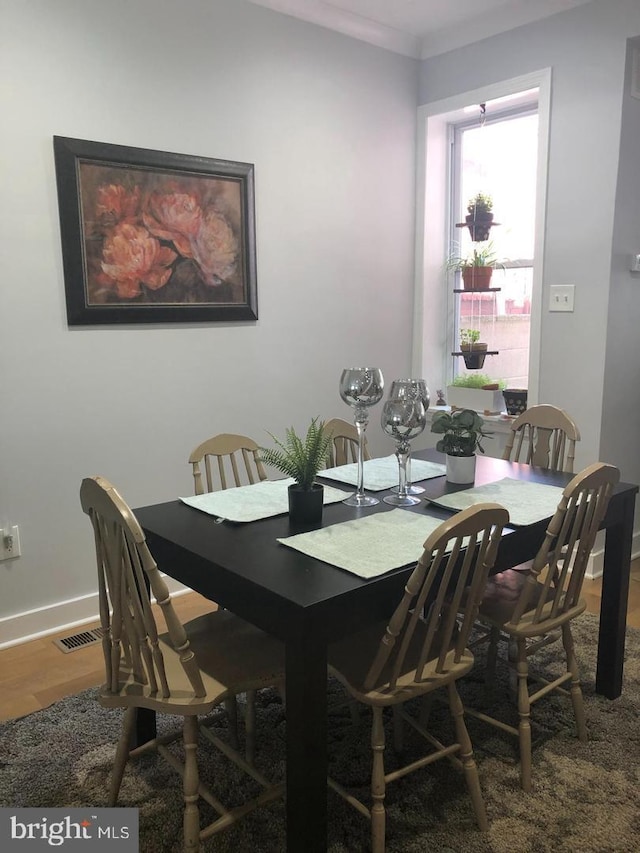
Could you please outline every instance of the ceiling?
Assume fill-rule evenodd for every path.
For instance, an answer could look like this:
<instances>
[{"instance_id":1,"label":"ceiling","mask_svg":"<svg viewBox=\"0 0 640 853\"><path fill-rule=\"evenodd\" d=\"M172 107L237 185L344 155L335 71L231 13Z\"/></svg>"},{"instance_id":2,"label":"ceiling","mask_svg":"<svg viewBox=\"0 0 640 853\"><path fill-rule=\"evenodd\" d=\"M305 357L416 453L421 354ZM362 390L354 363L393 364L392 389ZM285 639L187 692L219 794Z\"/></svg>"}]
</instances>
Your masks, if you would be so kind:
<instances>
[{"instance_id":1,"label":"ceiling","mask_svg":"<svg viewBox=\"0 0 640 853\"><path fill-rule=\"evenodd\" d=\"M583 4L592 0L249 0L254 3L411 57L424 58L448 51Z\"/></svg>"}]
</instances>

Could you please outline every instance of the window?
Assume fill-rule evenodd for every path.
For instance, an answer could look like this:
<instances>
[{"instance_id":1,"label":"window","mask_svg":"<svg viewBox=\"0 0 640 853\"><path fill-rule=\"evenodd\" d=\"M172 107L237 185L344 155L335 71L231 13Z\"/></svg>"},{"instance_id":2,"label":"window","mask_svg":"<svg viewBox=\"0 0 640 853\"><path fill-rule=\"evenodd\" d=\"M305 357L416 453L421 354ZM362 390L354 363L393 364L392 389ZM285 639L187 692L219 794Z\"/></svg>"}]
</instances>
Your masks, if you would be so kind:
<instances>
[{"instance_id":1,"label":"window","mask_svg":"<svg viewBox=\"0 0 640 853\"><path fill-rule=\"evenodd\" d=\"M498 351L498 355L488 355L481 371L514 387L528 387L535 224L538 147L538 108L530 105L509 110L507 103L502 111L492 105L481 119L480 107L475 107L476 117L452 125L451 186L453 219L451 223L450 242L453 254L467 256L478 244L472 242L467 228L456 228L454 224L463 222L468 201L480 192L492 195L496 225L489 234L493 249L504 267L494 270L490 293L466 292L453 294L453 290L462 288L459 271L450 277L453 306L451 314L454 318L450 351L457 351L461 327L480 330L480 340L487 342L489 351ZM461 357L454 357L453 374L462 372L466 369Z\"/></svg>"}]
</instances>

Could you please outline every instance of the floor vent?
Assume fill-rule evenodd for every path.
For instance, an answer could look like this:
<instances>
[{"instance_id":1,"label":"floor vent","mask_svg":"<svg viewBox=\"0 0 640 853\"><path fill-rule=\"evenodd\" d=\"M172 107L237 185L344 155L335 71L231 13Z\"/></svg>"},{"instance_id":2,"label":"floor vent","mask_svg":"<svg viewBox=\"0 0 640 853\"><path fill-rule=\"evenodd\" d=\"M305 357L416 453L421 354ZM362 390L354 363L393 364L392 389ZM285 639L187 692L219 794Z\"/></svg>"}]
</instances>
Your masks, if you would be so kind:
<instances>
[{"instance_id":1,"label":"floor vent","mask_svg":"<svg viewBox=\"0 0 640 853\"><path fill-rule=\"evenodd\" d=\"M58 648L65 653L71 652L81 648L101 642L104 632L101 626L97 628L85 631L59 639L53 641Z\"/></svg>"}]
</instances>

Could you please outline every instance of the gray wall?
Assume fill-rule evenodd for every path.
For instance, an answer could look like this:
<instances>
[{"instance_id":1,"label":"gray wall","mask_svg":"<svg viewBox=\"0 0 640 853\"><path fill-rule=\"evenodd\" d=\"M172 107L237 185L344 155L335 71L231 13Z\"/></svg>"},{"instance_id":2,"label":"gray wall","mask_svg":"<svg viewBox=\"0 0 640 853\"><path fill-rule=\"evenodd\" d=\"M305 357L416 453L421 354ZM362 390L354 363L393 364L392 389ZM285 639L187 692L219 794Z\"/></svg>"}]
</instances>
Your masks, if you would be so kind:
<instances>
[{"instance_id":1,"label":"gray wall","mask_svg":"<svg viewBox=\"0 0 640 853\"><path fill-rule=\"evenodd\" d=\"M631 255L640 252L640 99L631 97L630 85L633 45L640 51L640 38L629 45L623 103L623 113L614 225L613 247L603 402L601 456L624 469L627 479L640 483L640 453L637 446L640 433L640 273L631 275L629 271Z\"/></svg>"},{"instance_id":2,"label":"gray wall","mask_svg":"<svg viewBox=\"0 0 640 853\"><path fill-rule=\"evenodd\" d=\"M413 272L415 124L419 63L239 0L0 0L0 49L3 129L0 139L2 187L0 342L0 522L21 525L23 557L0 567L0 618L90 593L96 587L90 527L79 507L78 490L82 477L100 473L116 484L133 507L176 498L193 488L186 456L204 437L223 431L247 433L264 442L290 424L303 429L312 415L351 417L337 393L340 370L350 364L376 363L389 378L406 374L410 363ZM52 145L55 135L255 163L259 316L257 324L67 328ZM375 421L369 435L374 452L392 450Z\"/></svg>"},{"instance_id":3,"label":"gray wall","mask_svg":"<svg viewBox=\"0 0 640 853\"><path fill-rule=\"evenodd\" d=\"M607 347L606 320L610 304L625 287L632 291L629 274L619 270L621 282L612 281L612 245L614 238L614 213L622 208L632 212L630 199L616 203L627 38L640 34L640 2L636 0L600 0L423 62L421 71L420 104L425 104L547 67L553 69L546 226L539 401L559 405L568 410L579 424L583 436L577 454L578 466L600 458L601 446L621 464L625 479L638 479L637 463L632 465L626 452L628 437L620 448L604 440L601 427L605 387L619 390L618 376L631 373L637 378L640 356L632 317L637 307L634 299L629 315L616 331L617 340ZM576 284L575 313L555 314L547 312L549 284ZM636 194L635 216L630 219L638 239L637 192L637 154L628 154L624 168L628 176L635 155L636 173L632 181Z\"/></svg>"}]
</instances>

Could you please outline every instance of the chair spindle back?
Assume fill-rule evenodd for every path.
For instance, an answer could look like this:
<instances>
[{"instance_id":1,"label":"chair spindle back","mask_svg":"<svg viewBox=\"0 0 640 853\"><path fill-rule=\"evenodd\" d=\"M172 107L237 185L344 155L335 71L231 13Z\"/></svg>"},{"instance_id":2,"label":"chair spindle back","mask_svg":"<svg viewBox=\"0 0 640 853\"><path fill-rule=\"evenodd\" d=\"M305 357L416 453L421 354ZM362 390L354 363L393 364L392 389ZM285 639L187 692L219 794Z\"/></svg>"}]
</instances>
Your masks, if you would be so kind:
<instances>
[{"instance_id":1,"label":"chair spindle back","mask_svg":"<svg viewBox=\"0 0 640 853\"><path fill-rule=\"evenodd\" d=\"M447 662L458 663L465 649L490 570L494 564L503 527L509 520L508 511L497 504L480 504L458 513L435 530L424 543L424 551L406 585L404 596L391 618L364 683L365 689L372 689L384 668L391 667L389 686L392 690L397 688L399 675L407 670L406 660L408 653L415 657L414 685L424 681L426 664L436 661L435 674L441 674L446 670ZM410 686L403 679L402 690L410 690ZM462 608L462 622L458 622L458 611Z\"/></svg>"},{"instance_id":2,"label":"chair spindle back","mask_svg":"<svg viewBox=\"0 0 640 853\"><path fill-rule=\"evenodd\" d=\"M220 434L207 440L194 449L189 458L189 463L193 466L194 490L197 495L233 486L250 485L266 480L267 476L259 456L259 445L252 439L246 436L231 434ZM202 478L201 463L204 463L205 475L205 484Z\"/></svg>"},{"instance_id":3,"label":"chair spindle back","mask_svg":"<svg viewBox=\"0 0 640 853\"><path fill-rule=\"evenodd\" d=\"M605 515L613 489L620 479L620 472L616 467L602 463L594 463L575 476L565 488L558 508L548 526L544 541L535 558L529 575L521 592L511 620L512 624L517 624L526 612L528 621L535 625L559 617L578 605L589 557L593 548L596 535ZM537 602L533 596L539 596Z\"/></svg>"},{"instance_id":4,"label":"chair spindle back","mask_svg":"<svg viewBox=\"0 0 640 853\"><path fill-rule=\"evenodd\" d=\"M168 682L149 590L162 609L172 646L179 653L180 661L192 687L194 697L204 696L205 692L200 671L183 627L174 610L168 589L147 546L144 534L131 510L115 488L103 477L83 479L80 493L82 508L92 521L97 561L100 617L103 630L102 644L106 674L108 692L119 693L121 685L121 667L124 662L134 680L162 698L171 697L171 686Z\"/></svg>"},{"instance_id":5,"label":"chair spindle back","mask_svg":"<svg viewBox=\"0 0 640 853\"><path fill-rule=\"evenodd\" d=\"M542 404L526 410L513 421L503 454L503 459L529 464L551 470L574 473L575 443L580 440L580 433L576 424L564 410L548 404Z\"/></svg>"}]
</instances>

